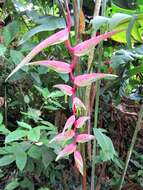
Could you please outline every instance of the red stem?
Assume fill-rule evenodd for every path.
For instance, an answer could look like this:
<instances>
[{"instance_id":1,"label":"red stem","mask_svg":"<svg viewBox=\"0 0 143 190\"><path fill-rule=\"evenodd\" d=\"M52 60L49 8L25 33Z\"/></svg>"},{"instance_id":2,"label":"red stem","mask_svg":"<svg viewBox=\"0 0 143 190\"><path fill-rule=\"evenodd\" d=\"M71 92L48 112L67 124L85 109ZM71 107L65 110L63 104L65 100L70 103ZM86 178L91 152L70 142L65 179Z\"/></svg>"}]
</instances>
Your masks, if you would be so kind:
<instances>
[{"instance_id":1,"label":"red stem","mask_svg":"<svg viewBox=\"0 0 143 190\"><path fill-rule=\"evenodd\" d=\"M67 13L67 24L68 30L70 33L71 23L70 12L69 7L67 1L68 0L65 0L65 2Z\"/></svg>"},{"instance_id":2,"label":"red stem","mask_svg":"<svg viewBox=\"0 0 143 190\"><path fill-rule=\"evenodd\" d=\"M78 61L77 57L74 54L74 49L71 45L69 41L70 40L66 40L66 43L65 41L66 46L70 52L71 53L73 54L73 61L71 65L71 68L70 77L73 83L72 96L72 102L73 102L75 95L76 89L76 85L74 83L75 77L73 73L75 68ZM68 32L70 32L71 24L70 12L69 9L67 1L66 2L67 18L67 22ZM84 170L83 179L83 190L87 190L87 185L86 187L87 182L87 179L86 170ZM73 115L76 115L76 108L73 104ZM77 35L76 40L76 44L79 40L79 37ZM76 134L76 126L74 123L74 130ZM76 143L76 136L75 134L74 143Z\"/></svg>"}]
</instances>

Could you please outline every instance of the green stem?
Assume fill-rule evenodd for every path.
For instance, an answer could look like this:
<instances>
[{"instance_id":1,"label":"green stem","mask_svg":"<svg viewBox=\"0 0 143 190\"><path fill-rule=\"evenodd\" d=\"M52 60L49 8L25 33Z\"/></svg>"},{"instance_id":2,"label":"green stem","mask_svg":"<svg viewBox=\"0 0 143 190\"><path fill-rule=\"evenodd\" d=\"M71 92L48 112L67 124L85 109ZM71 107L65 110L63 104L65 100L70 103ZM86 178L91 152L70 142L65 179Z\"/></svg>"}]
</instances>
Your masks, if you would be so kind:
<instances>
[{"instance_id":1,"label":"green stem","mask_svg":"<svg viewBox=\"0 0 143 190\"><path fill-rule=\"evenodd\" d=\"M96 150L96 138L93 143L93 147L92 160L92 164L91 179L91 190L94 190L95 188L95 164ZM99 110L99 104L100 90L100 81L97 81L96 84L96 101L95 108L94 123L94 128L97 128L98 112Z\"/></svg>"},{"instance_id":2,"label":"green stem","mask_svg":"<svg viewBox=\"0 0 143 190\"><path fill-rule=\"evenodd\" d=\"M143 105L142 103L138 117L138 119L136 125L136 126L132 139L129 150L127 154L127 156L125 166L120 182L118 190L122 190L120 189L122 188L125 177L129 163L133 150L137 137L138 133L140 129L143 116Z\"/></svg>"}]
</instances>

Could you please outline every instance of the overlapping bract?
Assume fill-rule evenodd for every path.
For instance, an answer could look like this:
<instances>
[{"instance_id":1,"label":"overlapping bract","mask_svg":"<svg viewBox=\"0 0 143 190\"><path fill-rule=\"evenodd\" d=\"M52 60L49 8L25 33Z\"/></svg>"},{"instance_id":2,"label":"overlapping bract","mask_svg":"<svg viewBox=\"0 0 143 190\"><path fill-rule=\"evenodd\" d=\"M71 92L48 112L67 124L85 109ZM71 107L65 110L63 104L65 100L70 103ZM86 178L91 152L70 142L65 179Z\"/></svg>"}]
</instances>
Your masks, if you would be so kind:
<instances>
[{"instance_id":1,"label":"overlapping bract","mask_svg":"<svg viewBox=\"0 0 143 190\"><path fill-rule=\"evenodd\" d=\"M25 65L31 61L35 56L45 48L65 41L69 38L68 37L69 33L67 28L64 29L52 35L40 43L25 57L21 62L10 74L7 78L6 80L7 80L15 73Z\"/></svg>"},{"instance_id":2,"label":"overlapping bract","mask_svg":"<svg viewBox=\"0 0 143 190\"><path fill-rule=\"evenodd\" d=\"M88 54L89 51L95 46L103 40L104 40L110 37L111 36L123 31L124 30L116 30L118 31L114 31L108 32L104 34L102 34L98 36L94 36L90 39L83 42L82 42L76 46L74 47L73 51L76 56L82 56L86 54Z\"/></svg>"},{"instance_id":3,"label":"overlapping bract","mask_svg":"<svg viewBox=\"0 0 143 190\"><path fill-rule=\"evenodd\" d=\"M54 87L59 89L65 94L71 96L73 92L72 91L72 87L68 85L60 84L56 85L54 85Z\"/></svg>"},{"instance_id":4,"label":"overlapping bract","mask_svg":"<svg viewBox=\"0 0 143 190\"><path fill-rule=\"evenodd\" d=\"M29 65L39 65L47 67L59 73L64 73L62 74L69 73L71 72L71 69L70 64L64 62L52 60L46 60L48 61L42 60L44 61L39 61L26 64Z\"/></svg>"},{"instance_id":5,"label":"overlapping bract","mask_svg":"<svg viewBox=\"0 0 143 190\"><path fill-rule=\"evenodd\" d=\"M92 85L90 84L98 80L105 79L114 79L118 76L110 74L98 73L92 73L90 74L86 74L80 75L76 77L75 76L74 84L80 87L82 87L90 85Z\"/></svg>"}]
</instances>

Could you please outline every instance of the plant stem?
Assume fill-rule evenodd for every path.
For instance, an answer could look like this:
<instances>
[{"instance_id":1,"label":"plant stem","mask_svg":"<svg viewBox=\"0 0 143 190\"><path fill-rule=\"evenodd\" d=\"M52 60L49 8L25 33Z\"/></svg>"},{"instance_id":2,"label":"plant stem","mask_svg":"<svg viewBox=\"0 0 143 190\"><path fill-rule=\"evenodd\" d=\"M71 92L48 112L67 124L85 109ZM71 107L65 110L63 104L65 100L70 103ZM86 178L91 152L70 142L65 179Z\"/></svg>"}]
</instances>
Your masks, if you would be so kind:
<instances>
[{"instance_id":1,"label":"plant stem","mask_svg":"<svg viewBox=\"0 0 143 190\"><path fill-rule=\"evenodd\" d=\"M97 128L98 120L99 105L100 89L100 81L97 81L96 84L96 100L95 107L94 122L94 128ZM94 190L95 188L95 165L96 149L96 139L94 139L93 146L92 160L92 164L91 179L91 190ZM99 44L99 52L98 61L99 65L98 67L98 71L100 71L100 67L102 59L102 44L103 43Z\"/></svg>"},{"instance_id":2,"label":"plant stem","mask_svg":"<svg viewBox=\"0 0 143 190\"><path fill-rule=\"evenodd\" d=\"M138 119L136 125L136 126L132 139L129 150L127 154L127 156L125 166L120 182L118 190L121 190L125 177L129 163L133 150L137 137L139 131L141 127L141 124L143 116L143 105L142 103L138 117Z\"/></svg>"},{"instance_id":3,"label":"plant stem","mask_svg":"<svg viewBox=\"0 0 143 190\"><path fill-rule=\"evenodd\" d=\"M85 104L87 108L86 115L90 116L91 115L90 102L90 98L91 86L87 86L89 87L86 87L85 96ZM87 72L91 73L92 71L92 64L94 57L94 52L95 48L92 48L89 53L88 60L87 68ZM94 17L99 15L100 8L101 4L101 0L97 0L95 4L93 16L94 19ZM88 156L91 161L91 142L88 142ZM88 127L88 134L90 134L91 128L91 124L89 120L87 125L88 125L87 129Z\"/></svg>"}]
</instances>

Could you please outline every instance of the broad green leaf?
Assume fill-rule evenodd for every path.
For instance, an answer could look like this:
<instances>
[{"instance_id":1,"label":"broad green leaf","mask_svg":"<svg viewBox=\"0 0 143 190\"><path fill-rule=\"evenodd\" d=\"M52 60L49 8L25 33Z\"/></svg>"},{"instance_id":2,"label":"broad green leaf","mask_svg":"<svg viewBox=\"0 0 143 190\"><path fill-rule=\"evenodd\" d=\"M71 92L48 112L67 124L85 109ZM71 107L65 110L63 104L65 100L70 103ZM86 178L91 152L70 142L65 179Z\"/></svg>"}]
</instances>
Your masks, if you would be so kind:
<instances>
[{"instance_id":1,"label":"broad green leaf","mask_svg":"<svg viewBox=\"0 0 143 190\"><path fill-rule=\"evenodd\" d=\"M49 88L45 88L39 87L35 85L34 86L41 94L44 98L45 99L47 99L50 93L48 89Z\"/></svg>"},{"instance_id":2,"label":"broad green leaf","mask_svg":"<svg viewBox=\"0 0 143 190\"><path fill-rule=\"evenodd\" d=\"M129 72L130 76L131 76L135 75L139 73L143 73L143 65L139 65L141 66L136 66L136 67L129 70Z\"/></svg>"},{"instance_id":3,"label":"broad green leaf","mask_svg":"<svg viewBox=\"0 0 143 190\"><path fill-rule=\"evenodd\" d=\"M137 19L137 15L133 15L133 16L130 21L127 29L126 36L127 45L130 50L132 47L132 30L135 24L138 24L136 23L135 23Z\"/></svg>"},{"instance_id":4,"label":"broad green leaf","mask_svg":"<svg viewBox=\"0 0 143 190\"><path fill-rule=\"evenodd\" d=\"M42 151L41 147L34 145L28 150L28 154L31 158L38 159L41 157L42 153L41 151Z\"/></svg>"},{"instance_id":5,"label":"broad green leaf","mask_svg":"<svg viewBox=\"0 0 143 190\"><path fill-rule=\"evenodd\" d=\"M20 127L22 127L26 129L30 129L28 130L32 129L31 125L30 125L26 123L21 121L22 122L18 121L17 122Z\"/></svg>"},{"instance_id":6,"label":"broad green leaf","mask_svg":"<svg viewBox=\"0 0 143 190\"><path fill-rule=\"evenodd\" d=\"M1 112L0 114L0 124L2 124L3 120L3 116Z\"/></svg>"},{"instance_id":7,"label":"broad green leaf","mask_svg":"<svg viewBox=\"0 0 143 190\"><path fill-rule=\"evenodd\" d=\"M15 148L15 152L14 152L16 159L16 164L20 171L22 171L24 168L26 164L27 160L27 155L24 150L19 146L21 145L17 145Z\"/></svg>"},{"instance_id":8,"label":"broad green leaf","mask_svg":"<svg viewBox=\"0 0 143 190\"><path fill-rule=\"evenodd\" d=\"M0 44L0 56L4 56L4 55L6 51L6 47L2 44Z\"/></svg>"},{"instance_id":9,"label":"broad green leaf","mask_svg":"<svg viewBox=\"0 0 143 190\"><path fill-rule=\"evenodd\" d=\"M6 136L5 143L8 143L19 140L23 137L25 137L27 135L27 131L23 130L20 130L18 129L10 133Z\"/></svg>"},{"instance_id":10,"label":"broad green leaf","mask_svg":"<svg viewBox=\"0 0 143 190\"><path fill-rule=\"evenodd\" d=\"M4 157L0 158L0 167L5 166L10 164L15 160L15 156L13 155L5 155L7 156L2 156Z\"/></svg>"},{"instance_id":11,"label":"broad green leaf","mask_svg":"<svg viewBox=\"0 0 143 190\"><path fill-rule=\"evenodd\" d=\"M32 128L28 133L28 140L33 141L38 141L40 138L40 128L38 127L34 127L36 128Z\"/></svg>"},{"instance_id":12,"label":"broad green leaf","mask_svg":"<svg viewBox=\"0 0 143 190\"><path fill-rule=\"evenodd\" d=\"M31 177L30 180L28 177L24 177L24 180L22 181L20 181L20 185L22 189L25 189L28 190L26 189L31 190L35 190L34 186L34 182Z\"/></svg>"},{"instance_id":13,"label":"broad green leaf","mask_svg":"<svg viewBox=\"0 0 143 190\"><path fill-rule=\"evenodd\" d=\"M48 98L56 98L64 96L63 92L59 91L55 90L57 91L51 92L48 96Z\"/></svg>"},{"instance_id":14,"label":"broad green leaf","mask_svg":"<svg viewBox=\"0 0 143 190\"><path fill-rule=\"evenodd\" d=\"M41 33L39 32L50 31L55 31L53 30L58 29L65 28L65 24L64 19L60 18L47 17L48 20L45 19L45 20L47 23L42 24L38 26L37 26L29 31L25 34L24 35L22 39L20 40L19 45L23 44L24 43L36 34Z\"/></svg>"},{"instance_id":15,"label":"broad green leaf","mask_svg":"<svg viewBox=\"0 0 143 190\"><path fill-rule=\"evenodd\" d=\"M39 74L36 72L31 72L30 75L31 73L31 77L34 83L34 84L38 85L42 85L42 84Z\"/></svg>"},{"instance_id":16,"label":"broad green leaf","mask_svg":"<svg viewBox=\"0 0 143 190\"><path fill-rule=\"evenodd\" d=\"M0 124L0 133L6 135L10 133L11 131L8 130L5 126L5 125Z\"/></svg>"},{"instance_id":17,"label":"broad green leaf","mask_svg":"<svg viewBox=\"0 0 143 190\"><path fill-rule=\"evenodd\" d=\"M94 128L94 134L97 141L97 142L101 148L102 152L102 153L104 156L104 160L113 159L114 155L116 155L116 153L114 149L114 147L110 138L103 133L102 129L96 128Z\"/></svg>"},{"instance_id":18,"label":"broad green leaf","mask_svg":"<svg viewBox=\"0 0 143 190\"><path fill-rule=\"evenodd\" d=\"M9 24L5 27L4 28L3 34L4 38L4 42L7 47L15 38L19 31L19 26L17 22L15 21L13 21L13 22Z\"/></svg>"},{"instance_id":19,"label":"broad green leaf","mask_svg":"<svg viewBox=\"0 0 143 190\"><path fill-rule=\"evenodd\" d=\"M16 189L19 185L18 181L16 180L18 179L11 179L11 182L7 184L5 188L3 189L6 190L12 190Z\"/></svg>"},{"instance_id":20,"label":"broad green leaf","mask_svg":"<svg viewBox=\"0 0 143 190\"><path fill-rule=\"evenodd\" d=\"M130 22L132 18L132 15L126 14L122 12L119 11L119 12L113 15L112 18L104 17L101 16L101 18L99 17L95 17L92 21L93 28L96 29L94 30L100 29L101 26L106 25L108 26L110 30L116 30L127 29ZM138 42L142 42L142 38L143 24L143 15L142 13L140 14L133 15L133 17L135 16L136 18L134 22L134 24L132 28L131 35L131 42L133 43ZM113 36L110 37L115 41L122 43L127 43L126 36L126 32L125 30L121 32L116 34ZM101 23L99 22L101 19Z\"/></svg>"},{"instance_id":21,"label":"broad green leaf","mask_svg":"<svg viewBox=\"0 0 143 190\"><path fill-rule=\"evenodd\" d=\"M24 57L22 53L19 51L11 49L10 51L10 55L12 59L12 60L16 65L20 63Z\"/></svg>"},{"instance_id":22,"label":"broad green leaf","mask_svg":"<svg viewBox=\"0 0 143 190\"><path fill-rule=\"evenodd\" d=\"M42 161L44 165L45 168L47 168L50 163L54 160L55 160L55 154L52 150L45 148L42 150Z\"/></svg>"}]
</instances>

